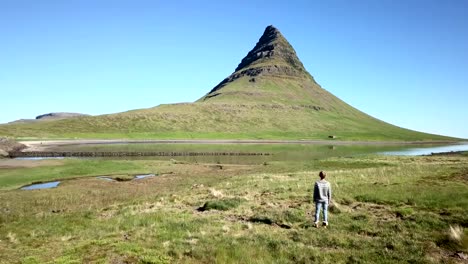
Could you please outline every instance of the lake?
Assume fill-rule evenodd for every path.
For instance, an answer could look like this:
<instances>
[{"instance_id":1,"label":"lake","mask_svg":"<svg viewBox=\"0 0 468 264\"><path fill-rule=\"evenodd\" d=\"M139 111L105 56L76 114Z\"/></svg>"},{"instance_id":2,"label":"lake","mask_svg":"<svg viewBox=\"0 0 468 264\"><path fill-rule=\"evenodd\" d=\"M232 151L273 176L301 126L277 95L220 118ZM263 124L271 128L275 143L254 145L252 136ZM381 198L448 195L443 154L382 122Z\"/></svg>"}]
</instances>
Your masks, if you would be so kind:
<instances>
[{"instance_id":1,"label":"lake","mask_svg":"<svg viewBox=\"0 0 468 264\"><path fill-rule=\"evenodd\" d=\"M437 146L415 147L414 146L400 150L393 151L389 151L381 152L381 154L388 155L398 155L409 156L426 155L430 155L433 153L458 152L456 151L468 151L468 143L465 143L461 144L451 145Z\"/></svg>"},{"instance_id":2,"label":"lake","mask_svg":"<svg viewBox=\"0 0 468 264\"><path fill-rule=\"evenodd\" d=\"M468 141L463 143L447 145L411 144L400 145L386 144L349 144L345 145L303 144L202 144L191 144L179 143L175 144L165 143L151 143L83 144L55 146L49 149L50 151L103 152L178 152L182 153L195 152L213 152L236 153L267 153L272 154L265 156L178 156L174 157L168 156L140 157L125 157L119 159L138 159L173 160L190 162L207 163L244 164L255 164L274 161L302 161L313 160L331 157L351 157L355 156L376 154L387 155L427 155L433 153L456 151L468 151ZM120 158L112 157L112 159L118 159Z\"/></svg>"}]
</instances>

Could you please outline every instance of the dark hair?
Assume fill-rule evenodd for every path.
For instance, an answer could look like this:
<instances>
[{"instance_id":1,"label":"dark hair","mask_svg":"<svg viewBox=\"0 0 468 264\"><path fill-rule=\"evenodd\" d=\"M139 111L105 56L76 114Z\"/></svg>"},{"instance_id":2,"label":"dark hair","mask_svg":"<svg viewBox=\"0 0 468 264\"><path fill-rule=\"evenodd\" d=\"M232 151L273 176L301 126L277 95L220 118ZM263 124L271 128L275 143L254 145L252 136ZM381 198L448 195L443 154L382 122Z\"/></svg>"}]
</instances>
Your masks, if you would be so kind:
<instances>
[{"instance_id":1,"label":"dark hair","mask_svg":"<svg viewBox=\"0 0 468 264\"><path fill-rule=\"evenodd\" d=\"M326 177L326 173L324 171L320 171L319 175L321 179L324 179Z\"/></svg>"}]
</instances>

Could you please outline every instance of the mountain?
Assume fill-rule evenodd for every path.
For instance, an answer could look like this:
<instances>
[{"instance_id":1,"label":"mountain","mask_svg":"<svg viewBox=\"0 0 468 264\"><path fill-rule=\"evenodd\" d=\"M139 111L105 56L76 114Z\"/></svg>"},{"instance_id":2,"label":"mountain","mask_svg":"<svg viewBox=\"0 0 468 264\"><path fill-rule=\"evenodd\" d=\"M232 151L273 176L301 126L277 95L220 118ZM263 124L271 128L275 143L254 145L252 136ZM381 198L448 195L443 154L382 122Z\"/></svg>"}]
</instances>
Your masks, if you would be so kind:
<instances>
[{"instance_id":1,"label":"mountain","mask_svg":"<svg viewBox=\"0 0 468 264\"><path fill-rule=\"evenodd\" d=\"M294 104L312 102L323 96L320 92L324 92L309 73L305 69L293 48L280 32L274 26L268 26L263 34L253 49L242 59L240 63L232 74L221 82L199 101L223 101L232 102L234 98L245 102L262 102ZM280 89L273 89L279 86Z\"/></svg>"},{"instance_id":2,"label":"mountain","mask_svg":"<svg viewBox=\"0 0 468 264\"><path fill-rule=\"evenodd\" d=\"M223 80L206 94L194 103L171 104L101 116L83 116L55 121L0 125L0 135L20 137L71 138L169 138L240 139L322 139L337 138L342 140L407 141L430 141L441 140L448 141L457 139L413 131L394 126L372 117L352 107L322 88L306 70L292 46L277 28L268 26L253 49L243 58L232 74Z\"/></svg>"},{"instance_id":3,"label":"mountain","mask_svg":"<svg viewBox=\"0 0 468 264\"><path fill-rule=\"evenodd\" d=\"M197 101L204 102L215 103L219 102L230 103L236 102L247 103L275 104L293 106L312 109L319 111L350 112L356 112L357 110L348 105L321 87L307 71L298 57L292 46L281 33L278 29L270 25L266 29L255 46L241 61L233 73L222 81L216 86L206 95Z\"/></svg>"}]
</instances>

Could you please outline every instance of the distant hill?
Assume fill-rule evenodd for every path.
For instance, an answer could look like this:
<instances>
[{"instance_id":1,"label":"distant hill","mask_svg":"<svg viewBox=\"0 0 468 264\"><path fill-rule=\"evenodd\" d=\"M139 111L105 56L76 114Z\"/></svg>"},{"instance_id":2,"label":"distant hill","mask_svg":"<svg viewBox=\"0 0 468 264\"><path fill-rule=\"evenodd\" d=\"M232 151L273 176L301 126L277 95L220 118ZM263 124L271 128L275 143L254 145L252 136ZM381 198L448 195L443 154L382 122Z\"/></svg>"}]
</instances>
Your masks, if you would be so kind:
<instances>
[{"instance_id":1,"label":"distant hill","mask_svg":"<svg viewBox=\"0 0 468 264\"><path fill-rule=\"evenodd\" d=\"M38 116L37 115L35 119L21 119L10 122L9 123L9 124L20 123L28 123L40 121L49 120L56 120L84 116L90 116L86 114L77 113L59 112L55 112L57 113L51 113L43 114Z\"/></svg>"},{"instance_id":2,"label":"distant hill","mask_svg":"<svg viewBox=\"0 0 468 264\"><path fill-rule=\"evenodd\" d=\"M76 113L58 112L56 113L49 113L40 115L36 117L36 120L53 119L61 119L77 117L84 116L90 116L86 114Z\"/></svg>"},{"instance_id":3,"label":"distant hill","mask_svg":"<svg viewBox=\"0 0 468 264\"><path fill-rule=\"evenodd\" d=\"M352 107L322 88L306 70L290 44L277 28L268 26L255 46L241 61L234 72L194 103L172 104L108 115L90 117L84 116L56 121L0 125L0 135L20 137L39 137L118 138L189 138L288 139L324 139L390 141L411 141L458 140L453 138L418 132L394 126L370 116Z\"/></svg>"}]
</instances>

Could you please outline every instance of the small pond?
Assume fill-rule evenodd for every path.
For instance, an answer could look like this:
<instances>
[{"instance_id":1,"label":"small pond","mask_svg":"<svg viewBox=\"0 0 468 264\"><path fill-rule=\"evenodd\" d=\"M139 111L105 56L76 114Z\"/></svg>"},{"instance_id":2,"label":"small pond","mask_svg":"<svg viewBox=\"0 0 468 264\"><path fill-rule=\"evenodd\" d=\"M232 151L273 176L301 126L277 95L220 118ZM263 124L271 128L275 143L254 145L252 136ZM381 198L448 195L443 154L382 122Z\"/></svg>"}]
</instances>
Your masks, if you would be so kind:
<instances>
[{"instance_id":1,"label":"small pond","mask_svg":"<svg viewBox=\"0 0 468 264\"><path fill-rule=\"evenodd\" d=\"M31 190L46 189L53 188L57 187L60 183L60 181L52 181L54 182L50 182L34 184L22 187L21 190Z\"/></svg>"},{"instance_id":2,"label":"small pond","mask_svg":"<svg viewBox=\"0 0 468 264\"><path fill-rule=\"evenodd\" d=\"M142 179L150 177L154 177L156 175L154 174L145 174L141 175L136 175L134 179L136 180L138 179Z\"/></svg>"}]
</instances>

